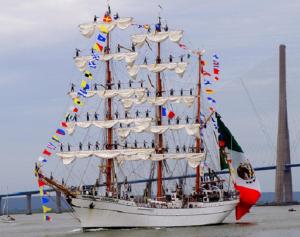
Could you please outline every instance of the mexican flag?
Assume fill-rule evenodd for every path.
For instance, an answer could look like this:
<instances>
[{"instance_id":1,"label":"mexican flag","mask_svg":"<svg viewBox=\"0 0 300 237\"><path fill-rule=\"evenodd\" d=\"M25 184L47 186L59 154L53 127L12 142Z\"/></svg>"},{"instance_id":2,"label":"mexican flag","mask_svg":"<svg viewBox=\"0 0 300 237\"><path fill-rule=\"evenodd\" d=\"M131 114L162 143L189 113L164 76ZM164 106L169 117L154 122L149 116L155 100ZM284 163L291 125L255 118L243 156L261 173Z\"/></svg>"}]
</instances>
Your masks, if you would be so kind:
<instances>
[{"instance_id":1,"label":"mexican flag","mask_svg":"<svg viewBox=\"0 0 300 237\"><path fill-rule=\"evenodd\" d=\"M241 219L244 215L248 213L251 207L256 204L261 194L260 186L255 174L254 170L251 165L248 159L247 160L242 149L223 122L220 115L216 113L219 135L220 159L220 165L222 170L227 168L231 170L231 172L235 188L240 194L240 201L236 208L236 218L237 220Z\"/></svg>"}]
</instances>

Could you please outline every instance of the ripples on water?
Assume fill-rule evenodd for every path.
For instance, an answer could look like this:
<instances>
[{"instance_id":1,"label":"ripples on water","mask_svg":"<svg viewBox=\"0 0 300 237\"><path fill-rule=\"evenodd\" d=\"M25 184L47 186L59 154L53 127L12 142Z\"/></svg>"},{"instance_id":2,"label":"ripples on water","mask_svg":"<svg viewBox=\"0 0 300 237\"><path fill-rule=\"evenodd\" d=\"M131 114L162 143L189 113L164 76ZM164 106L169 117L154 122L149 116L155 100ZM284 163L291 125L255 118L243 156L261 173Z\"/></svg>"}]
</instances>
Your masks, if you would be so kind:
<instances>
[{"instance_id":1,"label":"ripples on water","mask_svg":"<svg viewBox=\"0 0 300 237\"><path fill-rule=\"evenodd\" d=\"M288 209L292 207L284 207L259 207L253 208L252 212L241 221L236 224L233 214L225 220L223 224L211 226L176 228L139 229L133 229L111 230L100 229L89 232L82 233L79 223L69 214L66 213L57 215L52 213L53 222L43 222L41 215L34 215L30 216L22 215L15 215L17 222L8 224L0 223L0 237L71 237L132 237L283 237L300 237L300 206L294 206L295 212L289 212Z\"/></svg>"}]
</instances>

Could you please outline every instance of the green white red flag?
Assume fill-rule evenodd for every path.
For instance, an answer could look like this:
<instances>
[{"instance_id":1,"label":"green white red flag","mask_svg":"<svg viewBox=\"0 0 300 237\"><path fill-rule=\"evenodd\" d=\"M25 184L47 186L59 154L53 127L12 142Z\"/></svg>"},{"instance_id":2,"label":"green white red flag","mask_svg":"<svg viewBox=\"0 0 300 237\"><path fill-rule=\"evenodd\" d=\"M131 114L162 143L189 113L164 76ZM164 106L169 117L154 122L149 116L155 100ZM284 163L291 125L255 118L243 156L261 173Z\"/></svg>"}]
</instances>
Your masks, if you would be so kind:
<instances>
[{"instance_id":1,"label":"green white red flag","mask_svg":"<svg viewBox=\"0 0 300 237\"><path fill-rule=\"evenodd\" d=\"M240 201L236 208L236 218L237 220L241 219L244 215L248 213L251 207L256 204L261 195L261 191L259 183L255 175L254 169L252 167L248 159L246 159L245 155L242 149L235 139L232 135L230 131L225 125L221 119L220 115L216 113L219 135L220 159L221 169L230 169L230 170L236 190L240 193Z\"/></svg>"}]
</instances>

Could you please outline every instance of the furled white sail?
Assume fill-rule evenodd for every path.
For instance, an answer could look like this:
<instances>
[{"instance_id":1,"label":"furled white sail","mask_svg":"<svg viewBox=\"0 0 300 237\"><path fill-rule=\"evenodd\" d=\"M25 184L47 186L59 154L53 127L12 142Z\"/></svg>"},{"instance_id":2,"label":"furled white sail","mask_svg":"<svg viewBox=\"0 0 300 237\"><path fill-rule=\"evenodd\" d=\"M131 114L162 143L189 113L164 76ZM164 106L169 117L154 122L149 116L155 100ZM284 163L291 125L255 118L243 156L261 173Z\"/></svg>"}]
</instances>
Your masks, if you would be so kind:
<instances>
[{"instance_id":1,"label":"furled white sail","mask_svg":"<svg viewBox=\"0 0 300 237\"><path fill-rule=\"evenodd\" d=\"M158 161L168 159L176 159L174 160L186 159L188 162L189 166L193 167L191 168L196 168L200 163L202 161L205 159L205 153L166 153L164 154L155 154L151 155L151 160L154 161Z\"/></svg>"},{"instance_id":2,"label":"furled white sail","mask_svg":"<svg viewBox=\"0 0 300 237\"><path fill-rule=\"evenodd\" d=\"M120 53L106 54L101 55L100 58L101 61L107 61L112 59L117 61L124 60L128 65L132 65L134 63L138 56L138 53L136 52L128 52L124 53Z\"/></svg>"},{"instance_id":3,"label":"furled white sail","mask_svg":"<svg viewBox=\"0 0 300 237\"><path fill-rule=\"evenodd\" d=\"M183 31L181 30L179 31L161 32L154 32L149 34L135 35L132 36L132 42L138 47L142 47L144 44L146 40L148 40L154 42L162 42L169 38L172 42L178 43L181 39L183 35Z\"/></svg>"},{"instance_id":4,"label":"furled white sail","mask_svg":"<svg viewBox=\"0 0 300 237\"><path fill-rule=\"evenodd\" d=\"M169 102L178 103L184 103L189 107L191 107L193 104L195 100L195 96L170 96L168 97L142 97L141 99L133 98L121 99L121 101L125 110L127 110L131 109L134 104L139 105L144 103L148 103L151 105L156 106L160 106L164 105Z\"/></svg>"},{"instance_id":5,"label":"furled white sail","mask_svg":"<svg viewBox=\"0 0 300 237\"><path fill-rule=\"evenodd\" d=\"M122 99L126 99L131 97L134 96L139 100L145 97L146 89L142 88L137 88L139 89L128 89L110 90L88 90L87 93L86 97L92 97L96 95L100 97L101 98L110 98L118 96L122 98ZM77 93L76 92L72 92L68 94L73 98L77 97Z\"/></svg>"},{"instance_id":6,"label":"furled white sail","mask_svg":"<svg viewBox=\"0 0 300 237\"><path fill-rule=\"evenodd\" d=\"M151 72L155 73L162 72L166 70L170 70L173 71L181 77L183 77L185 71L188 63L182 62L179 63L168 63L156 64L152 64L146 65L148 64L137 65L129 66L127 67L128 73L133 79L136 79L136 77L140 69L146 69Z\"/></svg>"},{"instance_id":7,"label":"furled white sail","mask_svg":"<svg viewBox=\"0 0 300 237\"><path fill-rule=\"evenodd\" d=\"M134 124L137 131L141 130L142 131L150 127L152 119L150 118L136 118L134 119L119 119L111 120L97 121L93 121L73 122L69 122L68 121L66 130L70 136L74 132L76 127L87 128L93 125L94 126L100 128L111 128L117 124L119 123L126 124Z\"/></svg>"},{"instance_id":8,"label":"furled white sail","mask_svg":"<svg viewBox=\"0 0 300 237\"><path fill-rule=\"evenodd\" d=\"M79 57L75 57L74 60L75 65L80 71L84 71L86 68L88 64L88 62L92 60L94 58L91 56L77 56Z\"/></svg>"},{"instance_id":9,"label":"furled white sail","mask_svg":"<svg viewBox=\"0 0 300 237\"><path fill-rule=\"evenodd\" d=\"M138 56L138 53L136 52L126 52L128 53L123 53L105 54L101 55L100 58L101 61L107 61L112 59L117 61L124 60L129 65L127 66L132 66ZM80 71L84 71L86 68L89 62L93 60L93 57L90 55L86 56L79 56L74 58L74 62L76 66Z\"/></svg>"},{"instance_id":10,"label":"furled white sail","mask_svg":"<svg viewBox=\"0 0 300 237\"><path fill-rule=\"evenodd\" d=\"M91 38L95 31L96 27L96 23L83 23L85 24L81 24L79 25L80 33L84 36L88 38Z\"/></svg>"},{"instance_id":11,"label":"furled white sail","mask_svg":"<svg viewBox=\"0 0 300 237\"><path fill-rule=\"evenodd\" d=\"M88 158L93 156L104 159L111 159L115 158L119 163L123 163L124 161L145 160L149 160L158 161L168 159L178 160L182 159L186 159L191 167L195 168L205 157L205 153L174 153L156 154L155 149L147 148L145 149L127 149L105 150L100 150L78 151L62 152L56 153L56 157L57 156L63 160L63 164L67 165L73 162L77 158Z\"/></svg>"},{"instance_id":12,"label":"furled white sail","mask_svg":"<svg viewBox=\"0 0 300 237\"><path fill-rule=\"evenodd\" d=\"M107 30L109 32L115 28L116 27L123 30L129 27L132 23L133 18L129 17L125 17L127 18L120 18L109 23L103 22L96 22L80 24L79 26L80 32L82 35L88 38L91 38L94 33L97 26L105 26L105 27Z\"/></svg>"},{"instance_id":13,"label":"furled white sail","mask_svg":"<svg viewBox=\"0 0 300 237\"><path fill-rule=\"evenodd\" d=\"M125 160L127 159L130 160L145 160L156 150L152 149L122 149L118 150L104 150L78 151L64 152L56 153L56 155L62 159L64 164L69 164L76 158L87 158L93 156L104 159L121 158Z\"/></svg>"},{"instance_id":14,"label":"furled white sail","mask_svg":"<svg viewBox=\"0 0 300 237\"><path fill-rule=\"evenodd\" d=\"M200 138L200 124L177 124L175 125L171 125L151 126L144 128L146 129L141 129L141 127L139 127L121 128L117 129L118 134L121 138L125 138L132 132L138 133L143 132L149 132L157 134L161 134L164 133L169 130L176 130L185 129L186 133L191 136L196 136L194 137Z\"/></svg>"}]
</instances>

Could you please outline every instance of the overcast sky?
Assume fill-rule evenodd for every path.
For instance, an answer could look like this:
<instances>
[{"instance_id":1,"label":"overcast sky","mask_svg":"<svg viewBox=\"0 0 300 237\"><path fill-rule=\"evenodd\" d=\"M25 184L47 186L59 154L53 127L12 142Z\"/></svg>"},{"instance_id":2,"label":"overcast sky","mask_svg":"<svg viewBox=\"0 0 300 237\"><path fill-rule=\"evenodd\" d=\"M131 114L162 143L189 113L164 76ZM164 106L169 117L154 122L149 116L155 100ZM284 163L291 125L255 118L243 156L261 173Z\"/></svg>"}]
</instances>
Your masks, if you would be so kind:
<instances>
[{"instance_id":1,"label":"overcast sky","mask_svg":"<svg viewBox=\"0 0 300 237\"><path fill-rule=\"evenodd\" d=\"M275 161L278 104L278 46L282 43L287 45L287 68L289 117L292 162L300 163L300 122L299 92L300 84L299 76L300 72L300 32L298 24L300 20L300 1L296 0L281 1L277 0L191 0L187 1L167 0L162 1L126 0L110 0L111 8L124 16L132 16L139 22L153 22L157 15L159 3L163 8L163 14L173 28L183 28L188 41L197 48L204 48L209 52L218 52L221 57L222 73L217 95L218 109L244 150L255 166L273 165ZM4 192L7 186L12 191L31 190L36 188L33 172L34 163L55 129L59 120L63 117L68 101L66 94L71 79L78 75L73 63L74 48L81 46L84 41L78 31L78 24L90 21L95 14L101 16L105 10L105 0L25 0L0 0L0 56L1 88L0 159L0 193ZM258 173L264 191L274 191L274 172ZM300 180L295 167L293 177L295 190L300 190L300 182L296 183L296 179ZM252 104L246 90L251 96Z\"/></svg>"}]
</instances>

